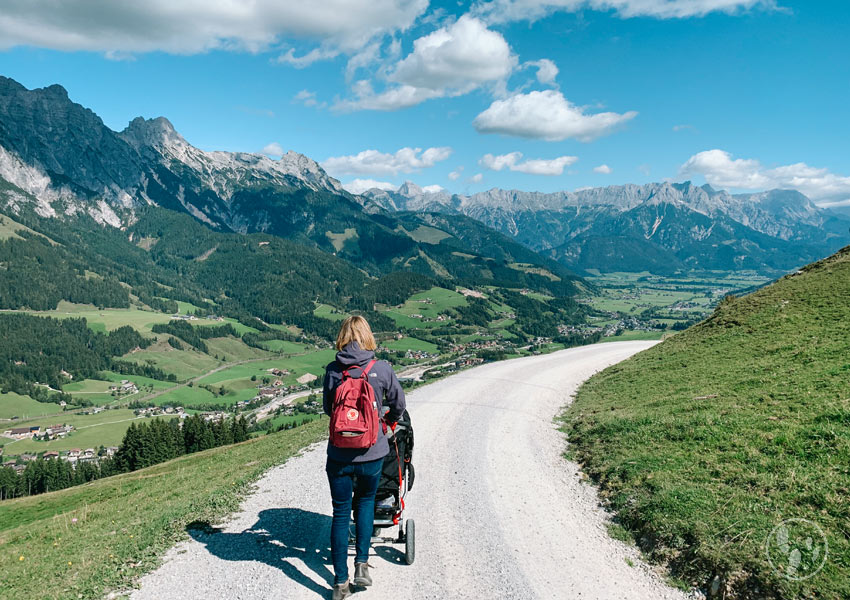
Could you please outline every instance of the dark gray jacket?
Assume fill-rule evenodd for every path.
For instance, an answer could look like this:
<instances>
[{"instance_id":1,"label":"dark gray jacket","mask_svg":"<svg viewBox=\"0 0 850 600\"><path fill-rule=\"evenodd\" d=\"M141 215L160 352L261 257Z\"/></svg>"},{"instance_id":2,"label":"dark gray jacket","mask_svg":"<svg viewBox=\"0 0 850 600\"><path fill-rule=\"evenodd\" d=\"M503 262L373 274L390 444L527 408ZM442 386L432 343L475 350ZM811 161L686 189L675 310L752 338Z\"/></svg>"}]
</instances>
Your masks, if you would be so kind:
<instances>
[{"instance_id":1,"label":"dark gray jacket","mask_svg":"<svg viewBox=\"0 0 850 600\"><path fill-rule=\"evenodd\" d=\"M391 423L399 420L404 412L406 405L404 392L390 364L385 361L376 361L369 373L368 379L374 390L378 405L378 414L382 415L384 406L389 408L384 421ZM335 361L327 365L323 385L323 402L324 412L330 416L333 405L336 387L342 382L342 371L352 366L365 367L374 357L374 352L362 349L357 342L352 342L338 352ZM389 452L389 445L382 429L379 429L377 443L368 449L359 449L337 448L328 441L327 452L330 459L343 463L371 461L385 457ZM356 368L351 374L355 376L361 375Z\"/></svg>"}]
</instances>

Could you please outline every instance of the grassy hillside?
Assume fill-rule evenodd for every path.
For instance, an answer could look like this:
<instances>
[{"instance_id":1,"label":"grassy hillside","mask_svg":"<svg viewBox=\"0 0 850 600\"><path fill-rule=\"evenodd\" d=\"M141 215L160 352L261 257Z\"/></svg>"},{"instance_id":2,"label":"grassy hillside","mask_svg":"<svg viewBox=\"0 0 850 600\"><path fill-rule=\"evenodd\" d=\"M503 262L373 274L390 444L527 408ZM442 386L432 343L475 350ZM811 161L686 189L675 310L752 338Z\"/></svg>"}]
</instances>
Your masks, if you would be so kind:
<instances>
[{"instance_id":1,"label":"grassy hillside","mask_svg":"<svg viewBox=\"0 0 850 600\"><path fill-rule=\"evenodd\" d=\"M603 495L642 548L689 583L727 589L727 598L849 598L850 594L850 398L847 387L850 362L850 247L746 297L723 301L708 320L592 378L581 389L565 417L574 455L601 487ZM789 528L789 537L777 556L777 537L768 537L784 519L804 518L822 529L828 542L828 556L822 569L813 575L823 556L819 533L811 526ZM799 551L797 568L788 570L795 546ZM811 576L797 582L786 575Z\"/></svg>"},{"instance_id":2,"label":"grassy hillside","mask_svg":"<svg viewBox=\"0 0 850 600\"><path fill-rule=\"evenodd\" d=\"M52 493L3 502L0 506L0 594L3 598L32 598L36 589L39 599L101 598L109 591L127 589L138 576L152 569L166 549L185 536L186 525L193 521L216 521L237 508L241 499L250 486L265 470L286 460L304 446L321 438L327 421L321 420L295 429L257 438L247 442L190 455L149 468Z\"/></svg>"}]
</instances>

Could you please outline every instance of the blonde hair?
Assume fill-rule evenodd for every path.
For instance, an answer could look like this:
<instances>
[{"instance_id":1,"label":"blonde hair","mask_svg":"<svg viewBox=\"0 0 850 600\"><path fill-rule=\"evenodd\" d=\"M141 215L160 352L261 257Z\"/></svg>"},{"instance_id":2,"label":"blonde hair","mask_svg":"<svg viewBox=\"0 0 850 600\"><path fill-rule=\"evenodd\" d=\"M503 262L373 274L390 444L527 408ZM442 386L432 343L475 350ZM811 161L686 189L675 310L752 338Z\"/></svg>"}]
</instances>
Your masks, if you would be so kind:
<instances>
[{"instance_id":1,"label":"blonde hair","mask_svg":"<svg viewBox=\"0 0 850 600\"><path fill-rule=\"evenodd\" d=\"M347 317L342 323L336 341L336 349L341 350L350 343L356 341L363 350L375 350L377 346L370 326L366 319L358 315Z\"/></svg>"}]
</instances>

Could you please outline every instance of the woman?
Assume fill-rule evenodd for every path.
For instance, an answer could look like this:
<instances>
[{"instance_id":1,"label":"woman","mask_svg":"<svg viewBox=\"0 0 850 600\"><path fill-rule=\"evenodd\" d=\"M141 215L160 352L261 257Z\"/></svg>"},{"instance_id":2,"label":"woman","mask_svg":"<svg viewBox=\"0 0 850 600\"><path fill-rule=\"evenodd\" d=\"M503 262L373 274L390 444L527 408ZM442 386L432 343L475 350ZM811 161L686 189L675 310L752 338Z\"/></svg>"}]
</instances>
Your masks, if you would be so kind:
<instances>
[{"instance_id":1,"label":"woman","mask_svg":"<svg viewBox=\"0 0 850 600\"><path fill-rule=\"evenodd\" d=\"M366 586L373 584L369 572L368 558L374 520L375 498L384 459L389 452L389 445L383 427L379 427L376 444L364 449L340 448L328 442L326 471L330 486L333 506L333 517L331 529L331 553L335 577L332 600L342 600L351 594L347 559L350 515L354 505L356 526L355 585ZM368 322L362 316L351 316L343 321L336 342L336 360L326 367L323 394L324 412L330 416L333 408L335 393L343 378L343 371L348 370L353 377L360 377L374 357L376 343ZM384 404L388 409L383 422L394 423L401 418L406 406L404 393L392 368L386 361L374 362L368 371L367 380L374 390L377 403L378 415L382 415Z\"/></svg>"}]
</instances>

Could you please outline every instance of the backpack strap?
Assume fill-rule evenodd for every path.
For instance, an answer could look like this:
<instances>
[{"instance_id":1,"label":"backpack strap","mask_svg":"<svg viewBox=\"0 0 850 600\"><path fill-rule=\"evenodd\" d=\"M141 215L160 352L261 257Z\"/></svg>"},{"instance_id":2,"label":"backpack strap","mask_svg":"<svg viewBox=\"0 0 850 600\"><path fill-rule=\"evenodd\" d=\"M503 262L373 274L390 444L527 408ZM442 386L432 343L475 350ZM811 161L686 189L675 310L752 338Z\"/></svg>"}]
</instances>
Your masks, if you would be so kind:
<instances>
[{"instance_id":1,"label":"backpack strap","mask_svg":"<svg viewBox=\"0 0 850 600\"><path fill-rule=\"evenodd\" d=\"M357 366L356 368L358 368L362 370L361 378L366 377L368 373L377 361L373 358L365 367L361 367ZM346 369L342 371L343 378L351 377L349 370L350 369Z\"/></svg>"}]
</instances>

